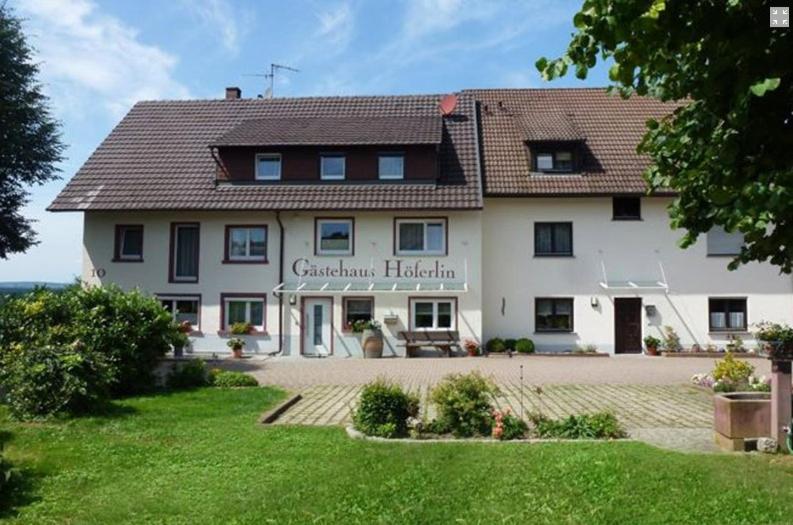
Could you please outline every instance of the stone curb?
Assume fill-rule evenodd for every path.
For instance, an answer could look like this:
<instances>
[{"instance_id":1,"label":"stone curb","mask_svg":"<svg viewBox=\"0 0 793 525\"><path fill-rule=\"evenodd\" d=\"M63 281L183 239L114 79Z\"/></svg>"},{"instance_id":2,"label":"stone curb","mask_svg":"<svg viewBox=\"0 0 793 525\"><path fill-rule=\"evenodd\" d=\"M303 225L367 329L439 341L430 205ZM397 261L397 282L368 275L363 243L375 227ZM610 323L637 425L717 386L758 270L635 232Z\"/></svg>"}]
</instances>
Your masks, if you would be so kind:
<instances>
[{"instance_id":1,"label":"stone curb","mask_svg":"<svg viewBox=\"0 0 793 525\"><path fill-rule=\"evenodd\" d=\"M637 442L640 441L632 438L608 439L549 439L537 438L508 440L504 441L488 438L434 438L422 439L400 438L386 438L366 435L349 426L345 427L345 429L349 438L370 441L388 443L489 443L497 444L502 443L521 443L525 444L558 443L597 443L620 442Z\"/></svg>"},{"instance_id":2,"label":"stone curb","mask_svg":"<svg viewBox=\"0 0 793 525\"><path fill-rule=\"evenodd\" d=\"M698 358L719 359L725 357L726 353L727 352L662 352L660 357L671 358ZM733 356L737 359L765 359L766 357L758 354L740 353L733 353Z\"/></svg>"},{"instance_id":3,"label":"stone curb","mask_svg":"<svg viewBox=\"0 0 793 525\"><path fill-rule=\"evenodd\" d=\"M287 398L287 399L270 410L261 415L259 421L262 424L272 424L284 413L303 398L301 393L297 393Z\"/></svg>"}]
</instances>

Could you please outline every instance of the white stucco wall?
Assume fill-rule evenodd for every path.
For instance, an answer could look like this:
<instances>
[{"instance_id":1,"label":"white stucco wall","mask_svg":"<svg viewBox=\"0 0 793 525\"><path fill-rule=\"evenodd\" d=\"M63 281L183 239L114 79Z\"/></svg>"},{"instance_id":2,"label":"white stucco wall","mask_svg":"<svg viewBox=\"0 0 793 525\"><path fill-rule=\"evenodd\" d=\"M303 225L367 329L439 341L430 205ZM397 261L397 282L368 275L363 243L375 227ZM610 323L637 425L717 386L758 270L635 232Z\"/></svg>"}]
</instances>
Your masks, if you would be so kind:
<instances>
[{"instance_id":1,"label":"white stucco wall","mask_svg":"<svg viewBox=\"0 0 793 525\"><path fill-rule=\"evenodd\" d=\"M221 326L220 297L222 293L266 294L266 335L248 336L247 352L272 352L277 350L279 329L278 300L271 292L278 283L279 243L279 227L274 213L247 212L181 213L140 212L136 213L85 213L83 279L90 284L115 283L126 289L137 287L156 295L183 294L201 295L200 335L191 337L192 349L199 352L226 352L227 335L217 334ZM284 274L286 282L298 280L292 269L296 260L303 259L320 266L337 265L340 259L346 267L376 268L378 278L382 279L385 260L400 261L404 267L418 263L423 268L432 268L437 263L454 272L456 281L464 281L466 270L469 292L463 294L435 293L430 294L402 293L373 293L375 300L375 318L382 322L385 315L397 315L398 323L385 325L386 343L385 355L404 355L404 346L398 345L397 334L409 325L408 301L410 297L456 297L458 308L456 320L461 337L478 337L482 330L481 305L481 213L477 211L446 213L334 213L284 212L282 216L286 237ZM394 256L394 217L448 217L448 254L439 256ZM168 283L171 222L200 222L199 283ZM223 264L225 236L225 227L227 225L266 224L268 228L268 264ZM314 218L318 217L353 217L355 221L355 253L351 256L315 256L314 251ZM113 262L115 228L116 224L142 224L144 228L144 262ZM342 293L318 293L310 295L333 297L334 354L338 357L362 355L359 338L342 330ZM301 302L299 297L290 306L290 294L285 294L284 355L300 355ZM421 281L411 278L396 279L414 284Z\"/></svg>"},{"instance_id":2,"label":"white stucco wall","mask_svg":"<svg viewBox=\"0 0 793 525\"><path fill-rule=\"evenodd\" d=\"M483 338L502 337L531 337L540 350L565 350L577 345L594 344L604 351L614 351L614 297L641 297L644 305L655 305L658 314L649 319L643 308L643 337L650 334L660 337L663 325L673 326L686 346L698 343L704 347L710 343L723 347L727 342L726 334L709 334L708 297L746 297L749 325L764 320L792 323L793 319L793 281L790 276L782 276L770 265L750 264L732 272L726 269L729 257L707 257L705 238L684 251L676 246L681 233L671 230L666 210L669 200L662 198L642 198L642 221L612 221L612 202L611 198L535 199L500 199L488 198L483 213ZM562 334L534 333L534 297L574 297L574 332ZM573 257L534 257L534 222L573 221ZM652 281L661 279L659 262L663 267L670 289L668 294L657 292L626 293L605 291L598 284L602 279L601 260L605 265L609 280L637 280ZM752 340L748 334L740 334L749 345ZM598 308L591 307L592 297L597 298Z\"/></svg>"}]
</instances>

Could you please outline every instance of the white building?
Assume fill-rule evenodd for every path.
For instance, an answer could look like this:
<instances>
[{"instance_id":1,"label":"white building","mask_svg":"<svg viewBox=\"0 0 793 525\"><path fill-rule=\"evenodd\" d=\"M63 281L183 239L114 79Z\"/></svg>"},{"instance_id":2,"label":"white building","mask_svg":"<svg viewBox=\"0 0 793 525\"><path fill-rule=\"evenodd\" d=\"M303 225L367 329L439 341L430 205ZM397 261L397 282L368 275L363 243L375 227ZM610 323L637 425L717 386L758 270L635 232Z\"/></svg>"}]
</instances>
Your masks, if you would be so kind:
<instances>
[{"instance_id":1,"label":"white building","mask_svg":"<svg viewBox=\"0 0 793 525\"><path fill-rule=\"evenodd\" d=\"M135 106L68 184L49 209L84 212L84 281L115 284L156 294L178 318L193 323L192 349L201 352L225 352L231 323L246 322L255 327L246 347L247 352L349 357L362 354L359 339L349 328L352 322L371 317L383 323L387 355L404 355L402 331L449 330L480 342L496 336L533 338L539 350L564 351L590 343L607 352L640 352L644 335L661 335L662 326L672 326L686 346L725 345L730 334L749 339L748 325L763 320L790 322L793 315L793 282L769 265L753 264L730 273L725 266L741 240L719 231L686 251L675 247L681 233L670 230L665 208L673 195L647 195L640 175L648 162L634 153L646 119L670 110L650 99L620 100L597 90L470 90L444 102L445 115L439 109L440 96L343 97L290 99L241 99L239 90L229 89L225 101L142 102Z\"/></svg>"}]
</instances>

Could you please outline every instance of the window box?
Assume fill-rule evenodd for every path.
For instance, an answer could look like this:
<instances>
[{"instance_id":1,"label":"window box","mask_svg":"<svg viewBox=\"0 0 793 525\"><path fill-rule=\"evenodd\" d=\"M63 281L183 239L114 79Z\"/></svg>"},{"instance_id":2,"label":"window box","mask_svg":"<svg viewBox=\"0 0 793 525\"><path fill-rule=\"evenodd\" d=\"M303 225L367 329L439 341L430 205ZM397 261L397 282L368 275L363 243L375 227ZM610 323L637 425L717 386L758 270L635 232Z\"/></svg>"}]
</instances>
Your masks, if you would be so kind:
<instances>
[{"instance_id":1,"label":"window box","mask_svg":"<svg viewBox=\"0 0 793 525\"><path fill-rule=\"evenodd\" d=\"M374 317L374 297L344 297L342 300L342 321L343 331L348 332L353 332L353 327L356 322L372 320Z\"/></svg>"},{"instance_id":2,"label":"window box","mask_svg":"<svg viewBox=\"0 0 793 525\"><path fill-rule=\"evenodd\" d=\"M395 221L395 231L394 235L395 243L394 249L395 255L447 255L448 223L447 218L428 218L424 219L398 218Z\"/></svg>"},{"instance_id":3,"label":"window box","mask_svg":"<svg viewBox=\"0 0 793 525\"><path fill-rule=\"evenodd\" d=\"M709 332L730 333L743 332L747 331L748 324L747 319L747 302L746 298L709 298Z\"/></svg>"},{"instance_id":4,"label":"window box","mask_svg":"<svg viewBox=\"0 0 793 525\"><path fill-rule=\"evenodd\" d=\"M410 320L410 330L456 330L457 298L409 298Z\"/></svg>"},{"instance_id":5,"label":"window box","mask_svg":"<svg viewBox=\"0 0 793 525\"><path fill-rule=\"evenodd\" d=\"M534 234L535 256L558 256L569 257L573 256L573 226L571 222L537 222L534 226Z\"/></svg>"},{"instance_id":6,"label":"window box","mask_svg":"<svg viewBox=\"0 0 793 525\"><path fill-rule=\"evenodd\" d=\"M535 298L535 333L572 333L574 329L574 300L571 298Z\"/></svg>"},{"instance_id":7,"label":"window box","mask_svg":"<svg viewBox=\"0 0 793 525\"><path fill-rule=\"evenodd\" d=\"M268 264L267 253L268 229L267 225L227 225L225 228L225 246L223 263L228 264Z\"/></svg>"},{"instance_id":8,"label":"window box","mask_svg":"<svg viewBox=\"0 0 793 525\"><path fill-rule=\"evenodd\" d=\"M238 322L247 323L252 327L252 331L248 335L266 335L266 294L252 293L223 293L220 298L221 306L221 329L218 334L229 336L231 325Z\"/></svg>"},{"instance_id":9,"label":"window box","mask_svg":"<svg viewBox=\"0 0 793 525\"><path fill-rule=\"evenodd\" d=\"M200 223L171 223L169 282L174 283L197 283L199 279L200 235Z\"/></svg>"},{"instance_id":10,"label":"window box","mask_svg":"<svg viewBox=\"0 0 793 525\"><path fill-rule=\"evenodd\" d=\"M143 225L116 225L115 230L114 253L112 262L143 262Z\"/></svg>"},{"instance_id":11,"label":"window box","mask_svg":"<svg viewBox=\"0 0 793 525\"><path fill-rule=\"evenodd\" d=\"M322 154L320 158L320 178L323 180L344 180L346 175L346 157L342 154Z\"/></svg>"},{"instance_id":12,"label":"window box","mask_svg":"<svg viewBox=\"0 0 793 525\"><path fill-rule=\"evenodd\" d=\"M255 179L259 181L277 181L281 179L281 169L282 159L280 154L276 153L267 153L265 154L257 154L255 158L256 159L255 170Z\"/></svg>"},{"instance_id":13,"label":"window box","mask_svg":"<svg viewBox=\"0 0 793 525\"><path fill-rule=\"evenodd\" d=\"M349 256L354 255L354 218L315 218L315 255L322 256Z\"/></svg>"}]
</instances>

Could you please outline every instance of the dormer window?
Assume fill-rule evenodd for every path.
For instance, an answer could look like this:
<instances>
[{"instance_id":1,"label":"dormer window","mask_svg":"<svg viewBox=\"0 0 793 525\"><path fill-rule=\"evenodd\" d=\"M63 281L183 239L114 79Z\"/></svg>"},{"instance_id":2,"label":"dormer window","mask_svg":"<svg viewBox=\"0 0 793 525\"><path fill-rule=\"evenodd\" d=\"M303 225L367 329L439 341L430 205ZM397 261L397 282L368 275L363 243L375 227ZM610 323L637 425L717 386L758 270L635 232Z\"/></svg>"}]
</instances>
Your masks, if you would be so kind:
<instances>
[{"instance_id":1,"label":"dormer window","mask_svg":"<svg viewBox=\"0 0 793 525\"><path fill-rule=\"evenodd\" d=\"M320 170L322 180L345 180L346 167L345 156L340 154L321 154Z\"/></svg>"},{"instance_id":2,"label":"dormer window","mask_svg":"<svg viewBox=\"0 0 793 525\"><path fill-rule=\"evenodd\" d=\"M557 151L546 151L538 152L535 156L535 170L541 172L549 172L564 173L573 171L573 155L571 150L559 150Z\"/></svg>"},{"instance_id":3,"label":"dormer window","mask_svg":"<svg viewBox=\"0 0 793 525\"><path fill-rule=\"evenodd\" d=\"M280 180L281 176L281 154L256 154L256 180Z\"/></svg>"}]
</instances>

